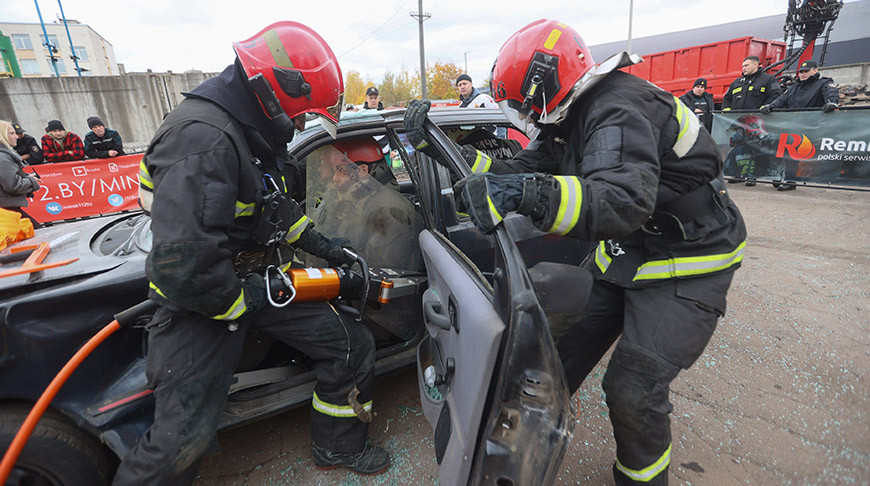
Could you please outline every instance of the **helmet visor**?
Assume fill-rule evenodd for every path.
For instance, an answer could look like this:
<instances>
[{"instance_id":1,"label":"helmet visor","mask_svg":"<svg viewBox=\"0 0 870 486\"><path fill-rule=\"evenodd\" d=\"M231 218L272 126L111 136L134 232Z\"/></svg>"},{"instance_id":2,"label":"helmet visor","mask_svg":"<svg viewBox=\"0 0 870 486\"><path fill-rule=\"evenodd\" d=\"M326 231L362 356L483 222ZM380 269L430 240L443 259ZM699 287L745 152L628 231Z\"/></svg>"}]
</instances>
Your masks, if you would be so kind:
<instances>
[{"instance_id":1,"label":"helmet visor","mask_svg":"<svg viewBox=\"0 0 870 486\"><path fill-rule=\"evenodd\" d=\"M522 110L522 103L516 100L510 99L505 99L497 102L499 107L510 122L527 136L531 140L535 139L540 130L534 122L538 115L530 109L526 110Z\"/></svg>"},{"instance_id":2,"label":"helmet visor","mask_svg":"<svg viewBox=\"0 0 870 486\"><path fill-rule=\"evenodd\" d=\"M318 117L325 130L331 135L333 139L337 139L337 123L339 122L340 116L344 108L344 96L342 92L335 105L330 106L326 108L326 114L319 113L315 113Z\"/></svg>"}]
</instances>

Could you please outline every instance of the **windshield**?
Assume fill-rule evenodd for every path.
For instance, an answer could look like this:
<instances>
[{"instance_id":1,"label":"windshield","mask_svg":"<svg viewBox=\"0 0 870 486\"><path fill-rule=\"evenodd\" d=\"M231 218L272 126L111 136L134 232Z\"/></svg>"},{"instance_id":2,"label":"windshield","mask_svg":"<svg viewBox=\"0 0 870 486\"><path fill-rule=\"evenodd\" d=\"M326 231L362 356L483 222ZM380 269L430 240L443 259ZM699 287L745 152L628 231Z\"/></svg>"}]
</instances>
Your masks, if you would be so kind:
<instances>
[{"instance_id":1,"label":"windshield","mask_svg":"<svg viewBox=\"0 0 870 486\"><path fill-rule=\"evenodd\" d=\"M399 193L399 187L387 163L383 159L375 163L356 164L332 146L328 145L314 151L306 157L305 164L307 169L306 210L320 232L328 237L343 237L349 239L371 267L416 270L422 269L422 260L417 237L423 226L422 220L409 200ZM322 263L315 260L306 263L318 265Z\"/></svg>"}]
</instances>

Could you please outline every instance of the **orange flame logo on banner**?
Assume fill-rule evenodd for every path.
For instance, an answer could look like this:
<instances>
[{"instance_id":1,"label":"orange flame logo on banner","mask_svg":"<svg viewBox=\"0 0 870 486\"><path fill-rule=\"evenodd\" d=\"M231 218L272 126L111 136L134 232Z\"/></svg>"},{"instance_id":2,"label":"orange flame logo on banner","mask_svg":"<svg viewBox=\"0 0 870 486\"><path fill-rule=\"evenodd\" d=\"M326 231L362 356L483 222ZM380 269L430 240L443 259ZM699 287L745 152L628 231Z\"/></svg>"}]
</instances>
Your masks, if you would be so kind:
<instances>
[{"instance_id":1,"label":"orange flame logo on banner","mask_svg":"<svg viewBox=\"0 0 870 486\"><path fill-rule=\"evenodd\" d=\"M806 160L811 158L815 155L816 151L815 147L807 136L800 134L794 134L782 133L780 136L776 154L776 157L781 158L787 152L790 157L795 160Z\"/></svg>"}]
</instances>

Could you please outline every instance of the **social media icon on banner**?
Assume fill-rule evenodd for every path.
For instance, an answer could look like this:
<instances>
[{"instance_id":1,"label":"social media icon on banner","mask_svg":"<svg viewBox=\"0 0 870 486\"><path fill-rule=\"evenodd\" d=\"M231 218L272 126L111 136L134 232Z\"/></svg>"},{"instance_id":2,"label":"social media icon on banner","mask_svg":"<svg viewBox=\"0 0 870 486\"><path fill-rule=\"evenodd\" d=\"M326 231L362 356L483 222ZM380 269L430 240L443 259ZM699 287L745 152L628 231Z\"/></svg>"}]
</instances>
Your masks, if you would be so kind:
<instances>
[{"instance_id":1,"label":"social media icon on banner","mask_svg":"<svg viewBox=\"0 0 870 486\"><path fill-rule=\"evenodd\" d=\"M87 168L84 166L78 166L76 167L72 167L72 172L74 176L78 176L80 177L87 176Z\"/></svg>"},{"instance_id":2,"label":"social media icon on banner","mask_svg":"<svg viewBox=\"0 0 870 486\"><path fill-rule=\"evenodd\" d=\"M113 163L109 163L108 166L109 171L112 172L119 172L119 168L118 168L117 164Z\"/></svg>"},{"instance_id":3,"label":"social media icon on banner","mask_svg":"<svg viewBox=\"0 0 870 486\"><path fill-rule=\"evenodd\" d=\"M47 204L45 208L48 213L55 215L59 214L63 211L62 205L56 202L52 202Z\"/></svg>"},{"instance_id":4,"label":"social media icon on banner","mask_svg":"<svg viewBox=\"0 0 870 486\"><path fill-rule=\"evenodd\" d=\"M121 205L124 201L124 199L121 195L117 194L112 194L108 196L108 201L111 205L116 207Z\"/></svg>"}]
</instances>

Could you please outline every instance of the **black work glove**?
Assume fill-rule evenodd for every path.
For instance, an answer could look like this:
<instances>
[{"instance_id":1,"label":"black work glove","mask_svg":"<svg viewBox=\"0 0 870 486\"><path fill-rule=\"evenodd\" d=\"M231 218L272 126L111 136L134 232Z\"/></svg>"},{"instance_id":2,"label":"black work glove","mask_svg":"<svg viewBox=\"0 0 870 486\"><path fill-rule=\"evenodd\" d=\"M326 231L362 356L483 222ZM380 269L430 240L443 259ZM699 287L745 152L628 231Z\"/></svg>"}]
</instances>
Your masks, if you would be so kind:
<instances>
[{"instance_id":1,"label":"black work glove","mask_svg":"<svg viewBox=\"0 0 870 486\"><path fill-rule=\"evenodd\" d=\"M356 253L351 241L346 238L340 237L336 237L328 240L329 248L325 259L329 262L330 266L338 266L343 265L350 266L355 263L355 259L349 256L343 249L347 249L355 253Z\"/></svg>"},{"instance_id":2,"label":"black work glove","mask_svg":"<svg viewBox=\"0 0 870 486\"><path fill-rule=\"evenodd\" d=\"M768 105L764 105L758 110L763 114L767 114L771 113L772 110L770 106Z\"/></svg>"},{"instance_id":3,"label":"black work glove","mask_svg":"<svg viewBox=\"0 0 870 486\"><path fill-rule=\"evenodd\" d=\"M823 112L825 113L829 113L837 109L838 105L837 104L832 102L827 102L823 107Z\"/></svg>"},{"instance_id":4,"label":"black work glove","mask_svg":"<svg viewBox=\"0 0 870 486\"><path fill-rule=\"evenodd\" d=\"M545 176L536 174L518 174L498 175L487 173L469 175L454 186L454 191L460 194L465 208L475 226L484 234L489 234L501 223L505 215L511 211L517 211L522 214L538 217L542 216L544 206L538 202Z\"/></svg>"},{"instance_id":5,"label":"black work glove","mask_svg":"<svg viewBox=\"0 0 870 486\"><path fill-rule=\"evenodd\" d=\"M265 306L266 300L265 281L263 276L257 273L253 273L244 278L241 283L243 289L246 308L246 312L254 312Z\"/></svg>"},{"instance_id":6,"label":"black work glove","mask_svg":"<svg viewBox=\"0 0 870 486\"><path fill-rule=\"evenodd\" d=\"M404 115L404 124L407 140L416 150L421 151L430 157L437 158L440 153L427 139L423 128L431 103L429 100L419 100L415 99L410 101Z\"/></svg>"},{"instance_id":7,"label":"black work glove","mask_svg":"<svg viewBox=\"0 0 870 486\"><path fill-rule=\"evenodd\" d=\"M331 265L352 265L355 261L344 252L342 248L347 248L355 252L351 242L345 238L338 238L328 239L319 232L312 228L308 228L293 245L312 255L327 261Z\"/></svg>"}]
</instances>

